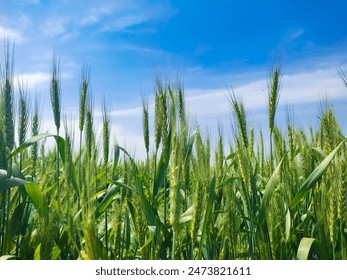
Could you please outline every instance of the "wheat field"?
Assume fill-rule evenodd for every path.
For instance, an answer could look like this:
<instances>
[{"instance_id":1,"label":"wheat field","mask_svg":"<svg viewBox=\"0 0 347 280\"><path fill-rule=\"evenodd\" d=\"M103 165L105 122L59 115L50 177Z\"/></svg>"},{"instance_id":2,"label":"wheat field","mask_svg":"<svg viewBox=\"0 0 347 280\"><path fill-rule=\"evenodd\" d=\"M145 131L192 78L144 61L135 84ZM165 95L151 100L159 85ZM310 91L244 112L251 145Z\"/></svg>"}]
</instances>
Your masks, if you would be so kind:
<instances>
[{"instance_id":1,"label":"wheat field","mask_svg":"<svg viewBox=\"0 0 347 280\"><path fill-rule=\"evenodd\" d=\"M40 128L42 115L36 102L31 100L24 85L13 80L13 60L7 47L4 63L1 67L0 99L0 259L66 260L87 259L143 259L148 260L165 259L201 260L237 259L244 260L347 259L347 156L346 141L329 102L322 102L319 128L304 130L287 121L284 129L276 126L276 111L280 94L282 68L274 67L269 81L268 104L268 132L258 131L248 124L244 104L232 91L229 95L230 112L232 116L233 138L227 148L222 130L214 141L218 146L211 148L211 137L203 135L198 126L192 124L187 115L183 88L178 84L165 83L159 78L155 79L154 129L150 131L149 104L143 99L143 137L147 159L139 160L125 149L112 141L111 120L105 100L102 107L102 134L98 136L95 129L94 105L90 96L90 72L88 66L82 67L79 97L80 102L78 128L73 129L61 115L61 83L59 58L53 57L50 85L50 94L55 130L50 133L41 133ZM45 150L45 140L54 139L55 149ZM341 69L341 82L347 86L347 77ZM74 143L76 134L79 140L75 149Z\"/></svg>"}]
</instances>

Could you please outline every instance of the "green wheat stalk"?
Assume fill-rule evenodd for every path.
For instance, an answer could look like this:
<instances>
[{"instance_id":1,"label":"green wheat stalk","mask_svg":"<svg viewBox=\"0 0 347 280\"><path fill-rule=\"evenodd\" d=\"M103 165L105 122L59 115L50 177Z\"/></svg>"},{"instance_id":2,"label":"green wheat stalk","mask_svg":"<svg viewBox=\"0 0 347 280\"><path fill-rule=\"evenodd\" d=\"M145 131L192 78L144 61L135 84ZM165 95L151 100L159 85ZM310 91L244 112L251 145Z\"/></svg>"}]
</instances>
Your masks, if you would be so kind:
<instances>
[{"instance_id":1,"label":"green wheat stalk","mask_svg":"<svg viewBox=\"0 0 347 280\"><path fill-rule=\"evenodd\" d=\"M52 66L52 75L51 80L50 95L53 112L54 121L56 128L56 135L59 136L59 132L61 123L61 94L60 89L61 91L60 84L60 69L59 62L54 53L53 57ZM56 165L55 186L56 184L58 194L60 193L59 174L59 147L57 143L56 152Z\"/></svg>"},{"instance_id":2,"label":"green wheat stalk","mask_svg":"<svg viewBox=\"0 0 347 280\"><path fill-rule=\"evenodd\" d=\"M269 135L270 143L270 173L272 173L273 167L273 133L275 125L275 117L278 105L280 95L281 81L281 70L280 66L274 68L271 74L269 85L268 102L268 113L269 127L269 131L270 137Z\"/></svg>"},{"instance_id":3,"label":"green wheat stalk","mask_svg":"<svg viewBox=\"0 0 347 280\"><path fill-rule=\"evenodd\" d=\"M108 177L108 172L109 152L110 126L110 121L106 106L106 101L105 97L104 97L102 109L103 123L103 156L105 172L105 179L109 178ZM106 251L107 256L109 251L108 236L108 212L106 209L105 214L105 231Z\"/></svg>"}]
</instances>

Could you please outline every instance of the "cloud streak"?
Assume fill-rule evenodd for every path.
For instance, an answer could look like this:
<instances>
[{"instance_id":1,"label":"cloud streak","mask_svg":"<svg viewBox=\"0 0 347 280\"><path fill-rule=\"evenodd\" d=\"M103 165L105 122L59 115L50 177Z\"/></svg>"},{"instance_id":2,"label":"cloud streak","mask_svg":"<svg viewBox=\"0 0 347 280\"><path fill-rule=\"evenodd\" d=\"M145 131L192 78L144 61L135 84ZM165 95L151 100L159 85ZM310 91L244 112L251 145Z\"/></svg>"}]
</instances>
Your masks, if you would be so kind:
<instances>
[{"instance_id":1,"label":"cloud streak","mask_svg":"<svg viewBox=\"0 0 347 280\"><path fill-rule=\"evenodd\" d=\"M125 32L130 33L134 32L151 33L156 32L156 28L159 22L160 23L169 21L177 12L171 8L171 6L166 3L150 3L146 1L136 2L130 1L127 5L110 8L105 10L97 11L95 15L90 14L87 22L94 23L101 23L101 32L114 32L118 33Z\"/></svg>"},{"instance_id":2,"label":"cloud streak","mask_svg":"<svg viewBox=\"0 0 347 280\"><path fill-rule=\"evenodd\" d=\"M25 39L22 33L22 32L17 29L11 28L6 27L2 25L0 25L0 38L1 40L5 40L9 39L10 40L14 40L16 43L21 44L25 42Z\"/></svg>"},{"instance_id":3,"label":"cloud streak","mask_svg":"<svg viewBox=\"0 0 347 280\"><path fill-rule=\"evenodd\" d=\"M137 25L147 22L149 19L142 15L128 15L119 18L112 22L105 24L103 28L102 27L102 31L109 31L116 32L125 31Z\"/></svg>"},{"instance_id":4,"label":"cloud streak","mask_svg":"<svg viewBox=\"0 0 347 280\"><path fill-rule=\"evenodd\" d=\"M113 10L112 8L100 7L98 8L93 8L88 11L87 12L78 22L79 25L83 27L85 26L89 26L94 25L100 22L102 18L111 14L112 14Z\"/></svg>"},{"instance_id":5,"label":"cloud streak","mask_svg":"<svg viewBox=\"0 0 347 280\"><path fill-rule=\"evenodd\" d=\"M42 28L42 31L44 35L52 37L64 34L65 33L67 29L67 24L68 26L69 22L66 18L60 17L51 17L53 18L49 18L44 24Z\"/></svg>"},{"instance_id":6,"label":"cloud streak","mask_svg":"<svg viewBox=\"0 0 347 280\"><path fill-rule=\"evenodd\" d=\"M15 81L23 82L25 86L26 84L28 88L28 89L32 90L36 88L43 88L47 87L48 84L49 86L50 76L52 76L48 73L40 72L34 72L32 73L25 73L21 75L16 75L14 78Z\"/></svg>"}]
</instances>

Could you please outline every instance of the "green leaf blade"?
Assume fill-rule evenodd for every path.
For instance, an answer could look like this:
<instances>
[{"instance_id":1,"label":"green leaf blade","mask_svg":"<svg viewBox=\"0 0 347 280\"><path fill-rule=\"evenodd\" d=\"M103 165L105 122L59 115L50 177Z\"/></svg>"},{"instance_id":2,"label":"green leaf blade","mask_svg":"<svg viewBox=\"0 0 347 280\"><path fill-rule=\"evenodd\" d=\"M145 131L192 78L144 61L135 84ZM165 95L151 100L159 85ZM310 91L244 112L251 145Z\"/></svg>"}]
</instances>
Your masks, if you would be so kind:
<instances>
[{"instance_id":1,"label":"green leaf blade","mask_svg":"<svg viewBox=\"0 0 347 280\"><path fill-rule=\"evenodd\" d=\"M296 207L311 189L313 189L316 183L322 176L327 168L339 149L340 149L345 142L345 140L343 140L325 159L321 162L309 176L303 184L299 191L298 192L294 197L288 207L292 210Z\"/></svg>"}]
</instances>

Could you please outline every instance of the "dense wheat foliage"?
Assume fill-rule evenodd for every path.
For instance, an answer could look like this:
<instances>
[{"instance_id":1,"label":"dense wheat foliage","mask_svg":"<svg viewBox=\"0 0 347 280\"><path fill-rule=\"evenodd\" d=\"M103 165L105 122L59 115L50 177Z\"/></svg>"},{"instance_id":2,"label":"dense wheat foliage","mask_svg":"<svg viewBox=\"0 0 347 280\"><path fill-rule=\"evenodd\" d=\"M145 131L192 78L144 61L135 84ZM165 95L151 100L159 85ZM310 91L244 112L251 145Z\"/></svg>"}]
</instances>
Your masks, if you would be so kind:
<instances>
[{"instance_id":1,"label":"dense wheat foliage","mask_svg":"<svg viewBox=\"0 0 347 280\"><path fill-rule=\"evenodd\" d=\"M0 101L0 258L6 259L243 259L347 259L347 156L346 141L336 120L332 105L326 102L321 106L320 125L317 130L304 131L288 121L285 128L276 126L276 111L280 92L281 69L275 67L269 80L268 113L269 136L249 126L244 105L234 93L230 94L230 113L233 117L233 140L227 149L221 128L214 148L210 137L203 134L187 117L182 86L178 83L164 83L157 76L154 111L149 113L148 100L143 100L143 128L146 160L138 160L112 141L111 121L105 99L102 108L102 121L98 127L93 114L95 110L90 94L90 72L88 66L82 67L80 92L75 95L80 101L78 131L74 130L61 115L59 59L53 58L50 93L55 129L51 134L40 132L40 112L36 102L28 98L29 94L21 83L18 88L13 77L13 60L11 50L7 44L4 64L1 66ZM51 152L44 148L46 138L55 138L56 145ZM346 77L341 69L342 82L346 82ZM75 149L74 138L80 135ZM155 123L150 123L152 112ZM101 132L98 140L97 128Z\"/></svg>"}]
</instances>

